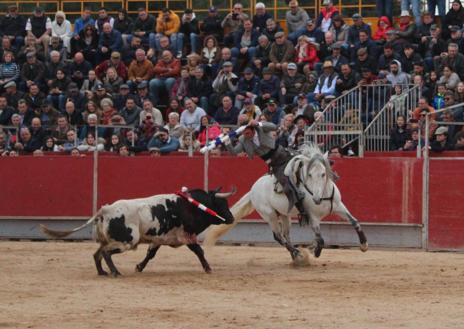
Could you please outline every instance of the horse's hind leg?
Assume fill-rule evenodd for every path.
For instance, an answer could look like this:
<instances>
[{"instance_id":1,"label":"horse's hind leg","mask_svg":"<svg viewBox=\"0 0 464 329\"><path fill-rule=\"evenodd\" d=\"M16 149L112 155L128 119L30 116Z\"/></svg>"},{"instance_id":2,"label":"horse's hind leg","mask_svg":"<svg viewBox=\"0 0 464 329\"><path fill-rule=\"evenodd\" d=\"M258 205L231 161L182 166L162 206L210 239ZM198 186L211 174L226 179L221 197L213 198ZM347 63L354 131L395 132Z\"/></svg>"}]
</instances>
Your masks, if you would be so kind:
<instances>
[{"instance_id":1,"label":"horse's hind leg","mask_svg":"<svg viewBox=\"0 0 464 329\"><path fill-rule=\"evenodd\" d=\"M289 226L288 221L289 221L287 217L281 217L282 221L279 221L279 216L275 215L270 218L270 222L271 228L273 232L274 238L277 242L283 246L290 252L292 259L294 259L300 255L300 251L292 245L289 236ZM284 225L285 220L288 222Z\"/></svg>"},{"instance_id":2,"label":"horse's hind leg","mask_svg":"<svg viewBox=\"0 0 464 329\"><path fill-rule=\"evenodd\" d=\"M334 208L334 212L347 221L353 226L358 236L360 244L360 249L364 252L368 250L368 243L364 231L363 231L359 222L348 210L345 205L341 202Z\"/></svg>"}]
</instances>

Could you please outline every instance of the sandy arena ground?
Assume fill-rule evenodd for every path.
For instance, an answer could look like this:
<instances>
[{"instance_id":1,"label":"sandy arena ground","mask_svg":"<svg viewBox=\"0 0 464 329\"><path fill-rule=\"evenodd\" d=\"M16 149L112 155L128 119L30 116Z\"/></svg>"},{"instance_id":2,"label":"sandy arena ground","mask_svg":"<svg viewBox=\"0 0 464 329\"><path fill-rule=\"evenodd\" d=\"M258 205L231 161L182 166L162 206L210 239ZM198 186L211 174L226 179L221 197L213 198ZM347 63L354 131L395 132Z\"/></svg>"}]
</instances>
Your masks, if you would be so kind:
<instances>
[{"instance_id":1,"label":"sandy arena ground","mask_svg":"<svg viewBox=\"0 0 464 329\"><path fill-rule=\"evenodd\" d=\"M154 260L143 273L134 273L134 266L145 256L145 245L136 251L114 256L115 263L124 276L117 279L97 276L92 256L98 245L90 242L73 243L53 242L16 242L0 241L0 328L42 328L52 329L75 328L151 328L164 329L251 328L255 329L312 328L435 328L464 328L464 254L370 250L366 254L356 250L325 250L319 260L311 259L311 266L300 268L291 267L289 255L282 247L239 247L219 246L207 252L207 258L213 270L211 275L204 273L195 255L185 247L178 249L162 247Z\"/></svg>"}]
</instances>

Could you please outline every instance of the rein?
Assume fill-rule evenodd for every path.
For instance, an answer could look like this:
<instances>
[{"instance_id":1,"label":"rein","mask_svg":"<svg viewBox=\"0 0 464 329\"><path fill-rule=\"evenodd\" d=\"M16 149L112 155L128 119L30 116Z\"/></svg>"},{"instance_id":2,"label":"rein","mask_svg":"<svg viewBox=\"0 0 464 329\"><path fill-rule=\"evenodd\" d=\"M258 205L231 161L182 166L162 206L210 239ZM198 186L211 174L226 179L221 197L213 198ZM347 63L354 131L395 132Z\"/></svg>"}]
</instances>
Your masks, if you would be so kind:
<instances>
[{"instance_id":1,"label":"rein","mask_svg":"<svg viewBox=\"0 0 464 329\"><path fill-rule=\"evenodd\" d=\"M301 169L303 165L304 164L300 163L298 168L297 179L297 184L299 184L301 183L307 192L312 196L315 194L307 187L307 186L303 181L301 178ZM332 191L330 197L321 198L321 201L330 201L330 213L332 213L333 209L333 202L334 198L335 186L333 186ZM312 164L315 160L314 158L310 163L312 166Z\"/></svg>"},{"instance_id":2,"label":"rein","mask_svg":"<svg viewBox=\"0 0 464 329\"><path fill-rule=\"evenodd\" d=\"M330 213L332 213L333 209L333 204L335 188L333 185L331 196L330 197L322 198L321 197L321 201L330 201ZM313 196L313 192L305 185L307 184L302 184L306 191L312 196Z\"/></svg>"},{"instance_id":3,"label":"rein","mask_svg":"<svg viewBox=\"0 0 464 329\"><path fill-rule=\"evenodd\" d=\"M183 198L193 205L197 207L199 209L207 213L208 214L213 216L223 221L224 222L226 222L226 219L225 219L216 212L203 204L194 199L188 194L184 191L184 187L181 191L177 191L175 194Z\"/></svg>"}]
</instances>

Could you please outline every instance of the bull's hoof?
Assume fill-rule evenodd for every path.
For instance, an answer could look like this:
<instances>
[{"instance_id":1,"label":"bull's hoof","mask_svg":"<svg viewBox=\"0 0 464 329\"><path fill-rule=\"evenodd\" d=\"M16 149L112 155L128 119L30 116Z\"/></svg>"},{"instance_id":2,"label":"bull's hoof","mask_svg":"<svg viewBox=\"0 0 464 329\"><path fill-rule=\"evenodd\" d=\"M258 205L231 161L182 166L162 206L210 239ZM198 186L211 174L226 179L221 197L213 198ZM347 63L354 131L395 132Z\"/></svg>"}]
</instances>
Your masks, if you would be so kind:
<instances>
[{"instance_id":1,"label":"bull's hoof","mask_svg":"<svg viewBox=\"0 0 464 329\"><path fill-rule=\"evenodd\" d=\"M116 277L123 275L118 271L114 272L111 273L111 274L113 278L118 278Z\"/></svg>"},{"instance_id":2,"label":"bull's hoof","mask_svg":"<svg viewBox=\"0 0 464 329\"><path fill-rule=\"evenodd\" d=\"M99 271L98 274L100 276L108 276L108 273L106 271L102 270L103 271Z\"/></svg>"},{"instance_id":3,"label":"bull's hoof","mask_svg":"<svg viewBox=\"0 0 464 329\"><path fill-rule=\"evenodd\" d=\"M135 268L135 271L138 272L142 272L144 268L142 265L138 264L137 264Z\"/></svg>"},{"instance_id":4,"label":"bull's hoof","mask_svg":"<svg viewBox=\"0 0 464 329\"><path fill-rule=\"evenodd\" d=\"M207 274L211 274L212 273L212 269L209 267L208 267L204 268L204 269Z\"/></svg>"},{"instance_id":5,"label":"bull's hoof","mask_svg":"<svg viewBox=\"0 0 464 329\"><path fill-rule=\"evenodd\" d=\"M360 250L363 252L366 252L368 249L368 244L366 241L364 244L363 242L360 246Z\"/></svg>"}]
</instances>

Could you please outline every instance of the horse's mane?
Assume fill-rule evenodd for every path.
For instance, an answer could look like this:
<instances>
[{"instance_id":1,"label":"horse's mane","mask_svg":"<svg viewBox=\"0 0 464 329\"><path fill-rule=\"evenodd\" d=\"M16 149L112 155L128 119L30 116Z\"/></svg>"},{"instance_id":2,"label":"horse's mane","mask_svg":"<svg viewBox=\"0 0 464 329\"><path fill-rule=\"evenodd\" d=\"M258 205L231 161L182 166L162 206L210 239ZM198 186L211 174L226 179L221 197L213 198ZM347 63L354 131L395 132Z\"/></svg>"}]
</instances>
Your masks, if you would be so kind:
<instances>
[{"instance_id":1,"label":"horse's mane","mask_svg":"<svg viewBox=\"0 0 464 329\"><path fill-rule=\"evenodd\" d=\"M308 157L308 158L312 158L313 156L317 154L323 156L323 154L319 147L315 143L311 142L307 143L306 143L300 146L299 150L300 154L301 154Z\"/></svg>"},{"instance_id":2,"label":"horse's mane","mask_svg":"<svg viewBox=\"0 0 464 329\"><path fill-rule=\"evenodd\" d=\"M310 142L302 145L299 150L301 155L302 155L310 159L309 166L310 168L314 162L317 161L321 161L325 168L328 176L331 180L335 180L335 175L331 167L327 157L323 154L318 145L312 142Z\"/></svg>"}]
</instances>

